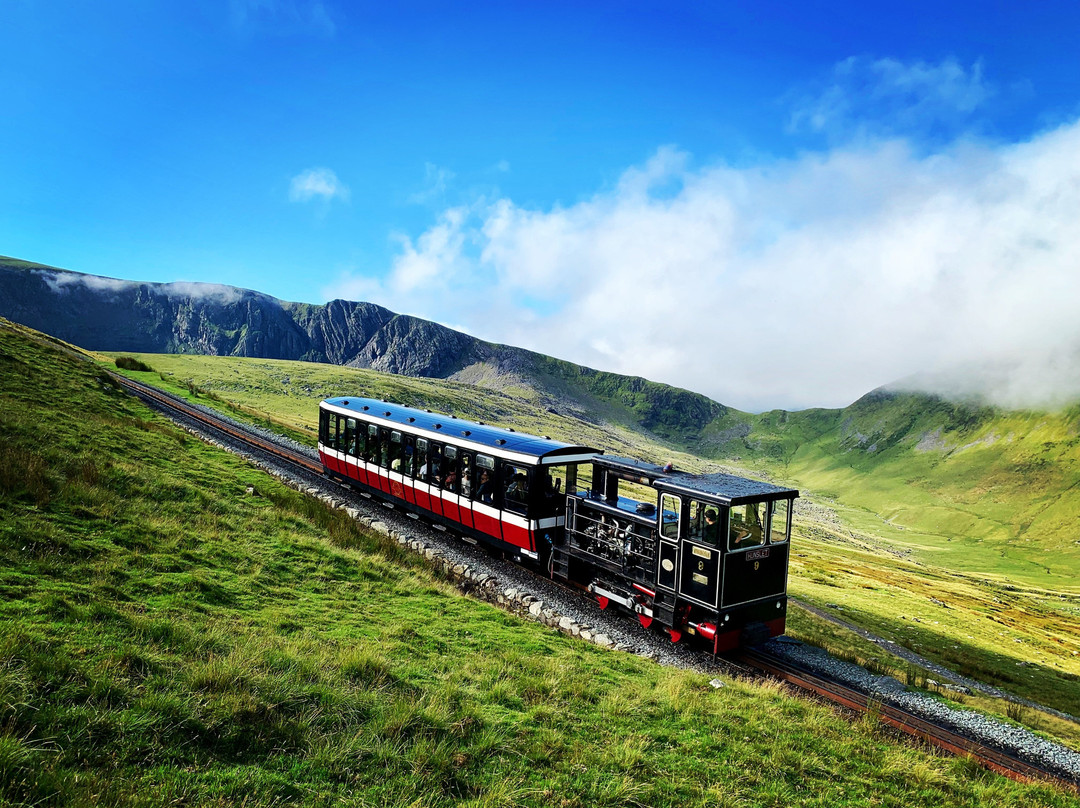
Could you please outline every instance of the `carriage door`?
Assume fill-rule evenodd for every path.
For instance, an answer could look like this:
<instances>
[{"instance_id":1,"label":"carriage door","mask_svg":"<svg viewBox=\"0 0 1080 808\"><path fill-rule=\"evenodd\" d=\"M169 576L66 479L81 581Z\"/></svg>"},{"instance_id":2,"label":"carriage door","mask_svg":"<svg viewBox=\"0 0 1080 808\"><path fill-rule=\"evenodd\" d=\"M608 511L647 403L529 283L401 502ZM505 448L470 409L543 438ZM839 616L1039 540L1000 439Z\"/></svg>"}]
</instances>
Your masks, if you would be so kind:
<instances>
[{"instance_id":1,"label":"carriage door","mask_svg":"<svg viewBox=\"0 0 1080 808\"><path fill-rule=\"evenodd\" d=\"M660 536L657 573L657 586L672 591L676 590L679 565L679 536L681 505L681 498L665 492L662 496L659 518L660 524Z\"/></svg>"}]
</instances>

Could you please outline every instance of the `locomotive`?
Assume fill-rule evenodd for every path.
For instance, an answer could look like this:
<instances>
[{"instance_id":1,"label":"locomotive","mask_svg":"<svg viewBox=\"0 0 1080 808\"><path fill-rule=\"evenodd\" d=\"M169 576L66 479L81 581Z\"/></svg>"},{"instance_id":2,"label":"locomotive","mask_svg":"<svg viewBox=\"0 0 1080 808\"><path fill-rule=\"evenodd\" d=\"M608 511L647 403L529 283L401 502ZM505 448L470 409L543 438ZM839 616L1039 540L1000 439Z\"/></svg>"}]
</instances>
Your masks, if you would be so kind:
<instances>
[{"instance_id":1,"label":"locomotive","mask_svg":"<svg viewBox=\"0 0 1080 808\"><path fill-rule=\"evenodd\" d=\"M544 570L549 576L589 591L602 608L614 607L635 615L644 627L656 626L677 642L689 635L701 639L716 653L758 643L784 632L787 601L786 588L793 503L798 491L727 474L694 474L629 458L606 456L602 450L368 398L338 397L320 402L319 455L327 475L461 535L465 541L501 551Z\"/></svg>"}]
</instances>

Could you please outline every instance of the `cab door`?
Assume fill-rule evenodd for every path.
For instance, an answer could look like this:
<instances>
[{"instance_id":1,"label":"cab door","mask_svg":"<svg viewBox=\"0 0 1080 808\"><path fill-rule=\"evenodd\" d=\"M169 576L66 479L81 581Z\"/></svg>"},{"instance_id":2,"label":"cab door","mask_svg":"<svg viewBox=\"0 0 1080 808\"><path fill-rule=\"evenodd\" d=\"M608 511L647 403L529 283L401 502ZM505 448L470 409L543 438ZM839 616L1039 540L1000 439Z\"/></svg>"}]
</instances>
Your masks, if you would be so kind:
<instances>
[{"instance_id":1,"label":"cab door","mask_svg":"<svg viewBox=\"0 0 1080 808\"><path fill-rule=\"evenodd\" d=\"M660 530L657 571L657 587L674 593L678 586L680 550L680 519L682 504L680 497L666 493L661 496L661 507L658 516Z\"/></svg>"},{"instance_id":2,"label":"cab door","mask_svg":"<svg viewBox=\"0 0 1080 808\"><path fill-rule=\"evenodd\" d=\"M717 603L720 578L719 568L721 555L719 538L721 531L722 509L720 504L691 499L683 516L683 524L681 548L681 566L679 582L679 595L715 609Z\"/></svg>"}]
</instances>

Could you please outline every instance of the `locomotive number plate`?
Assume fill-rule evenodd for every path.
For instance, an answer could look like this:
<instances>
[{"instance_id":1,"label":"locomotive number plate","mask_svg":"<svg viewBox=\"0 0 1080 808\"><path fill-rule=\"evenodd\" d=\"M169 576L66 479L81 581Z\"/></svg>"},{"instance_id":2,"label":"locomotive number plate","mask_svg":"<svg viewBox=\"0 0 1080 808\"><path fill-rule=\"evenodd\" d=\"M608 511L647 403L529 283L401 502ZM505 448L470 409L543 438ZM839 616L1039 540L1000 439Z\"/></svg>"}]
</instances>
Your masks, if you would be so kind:
<instances>
[{"instance_id":1,"label":"locomotive number plate","mask_svg":"<svg viewBox=\"0 0 1080 808\"><path fill-rule=\"evenodd\" d=\"M755 560L768 558L770 554L770 548L766 547L748 552L746 555L747 560Z\"/></svg>"},{"instance_id":2,"label":"locomotive number plate","mask_svg":"<svg viewBox=\"0 0 1080 808\"><path fill-rule=\"evenodd\" d=\"M711 551L696 546L692 546L692 551L693 555L706 559L711 559L712 555Z\"/></svg>"},{"instance_id":3,"label":"locomotive number plate","mask_svg":"<svg viewBox=\"0 0 1080 808\"><path fill-rule=\"evenodd\" d=\"M707 576L697 573L693 573L692 577L694 582L703 585L709 585L709 580Z\"/></svg>"}]
</instances>

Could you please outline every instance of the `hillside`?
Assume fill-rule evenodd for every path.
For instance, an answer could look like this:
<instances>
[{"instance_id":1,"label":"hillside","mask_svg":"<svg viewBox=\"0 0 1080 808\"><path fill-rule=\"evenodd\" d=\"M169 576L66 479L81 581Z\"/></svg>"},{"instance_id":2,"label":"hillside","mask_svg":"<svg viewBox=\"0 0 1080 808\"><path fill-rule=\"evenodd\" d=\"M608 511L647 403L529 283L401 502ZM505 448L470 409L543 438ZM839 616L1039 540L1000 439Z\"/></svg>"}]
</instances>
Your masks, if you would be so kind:
<instances>
[{"instance_id":1,"label":"hillside","mask_svg":"<svg viewBox=\"0 0 1080 808\"><path fill-rule=\"evenodd\" d=\"M747 805L1068 806L1076 799L1046 787L1009 783L958 758L944 758L896 741L872 720L856 722L775 688L731 681L713 690L706 675L667 670L637 658L593 648L462 597L416 559L359 530L357 523L279 485L241 460L196 441L109 384L98 368L19 328L0 323L0 803L8 805L442 805L505 806Z\"/></svg>"},{"instance_id":2,"label":"hillside","mask_svg":"<svg viewBox=\"0 0 1080 808\"><path fill-rule=\"evenodd\" d=\"M850 517L859 525L897 544L935 555L939 564L961 570L1019 577L1037 586L1074 587L1080 563L1080 538L1075 527L1080 510L1080 407L1055 413L1006 411L976 403L957 403L924 393L878 390L841 410L810 410L793 413L773 412L755 416L752 429L742 441L741 451L745 461L760 464L817 495L851 507Z\"/></svg>"},{"instance_id":3,"label":"hillside","mask_svg":"<svg viewBox=\"0 0 1080 808\"><path fill-rule=\"evenodd\" d=\"M683 446L698 439L705 424L744 421L746 416L700 395L643 379L594 370L514 347L486 342L432 322L396 313L370 303L337 300L321 305L285 302L257 292L219 285L190 283L154 284L91 276L8 258L0 258L0 315L90 350L254 357L310 361L370 369L415 377L458 380L496 391L508 391L545 409L568 410L588 420L607 420L627 424Z\"/></svg>"},{"instance_id":4,"label":"hillside","mask_svg":"<svg viewBox=\"0 0 1080 808\"><path fill-rule=\"evenodd\" d=\"M1029 583L1049 574L1053 586L1068 586L1080 564L1080 546L1073 530L1080 505L1074 489L1080 481L1080 454L1077 442L1080 407L1060 413L1010 412L914 392L874 391L845 409L745 414L697 394L643 379L602 372L513 347L488 343L428 321L396 314L374 304L336 300L323 306L283 302L257 292L205 284L146 284L82 275L13 259L0 259L0 313L92 350L276 358L335 364L414 377L464 382L532 407L533 413L567 414L606 430L636 430L649 442L711 460L749 465L851 509L849 520L907 549L947 556L940 563L1001 576L1019 575Z\"/></svg>"}]
</instances>

